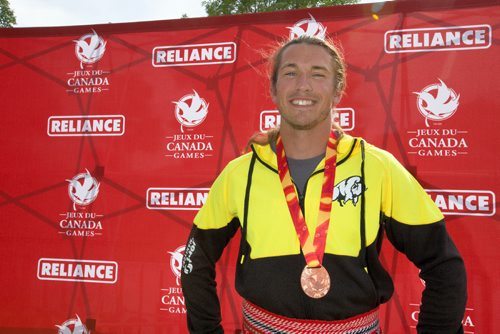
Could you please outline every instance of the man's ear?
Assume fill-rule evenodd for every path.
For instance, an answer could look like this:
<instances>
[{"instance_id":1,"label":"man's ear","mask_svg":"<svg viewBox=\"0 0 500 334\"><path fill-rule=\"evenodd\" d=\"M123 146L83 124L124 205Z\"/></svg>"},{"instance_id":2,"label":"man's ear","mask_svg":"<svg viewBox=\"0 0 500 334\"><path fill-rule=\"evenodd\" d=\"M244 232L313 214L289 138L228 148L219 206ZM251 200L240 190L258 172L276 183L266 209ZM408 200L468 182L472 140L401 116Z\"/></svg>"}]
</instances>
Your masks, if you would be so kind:
<instances>
[{"instance_id":1,"label":"man's ear","mask_svg":"<svg viewBox=\"0 0 500 334\"><path fill-rule=\"evenodd\" d=\"M275 105L277 105L277 102L276 91L275 87L271 86L270 89L270 93L272 100Z\"/></svg>"},{"instance_id":2,"label":"man's ear","mask_svg":"<svg viewBox=\"0 0 500 334\"><path fill-rule=\"evenodd\" d=\"M342 94L337 94L334 96L333 103L333 107L335 107L340 103L342 96Z\"/></svg>"}]
</instances>

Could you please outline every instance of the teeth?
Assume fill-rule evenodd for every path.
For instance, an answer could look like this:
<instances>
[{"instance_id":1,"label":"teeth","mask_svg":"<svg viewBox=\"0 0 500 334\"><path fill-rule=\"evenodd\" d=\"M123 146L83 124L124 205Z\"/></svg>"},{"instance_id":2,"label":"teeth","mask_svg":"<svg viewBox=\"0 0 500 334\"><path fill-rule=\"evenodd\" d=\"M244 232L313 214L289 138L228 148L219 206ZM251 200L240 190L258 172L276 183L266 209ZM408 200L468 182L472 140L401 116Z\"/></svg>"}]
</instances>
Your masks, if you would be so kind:
<instances>
[{"instance_id":1,"label":"teeth","mask_svg":"<svg viewBox=\"0 0 500 334\"><path fill-rule=\"evenodd\" d=\"M304 106L308 106L313 104L314 103L310 100L293 100L292 103L293 105Z\"/></svg>"}]
</instances>

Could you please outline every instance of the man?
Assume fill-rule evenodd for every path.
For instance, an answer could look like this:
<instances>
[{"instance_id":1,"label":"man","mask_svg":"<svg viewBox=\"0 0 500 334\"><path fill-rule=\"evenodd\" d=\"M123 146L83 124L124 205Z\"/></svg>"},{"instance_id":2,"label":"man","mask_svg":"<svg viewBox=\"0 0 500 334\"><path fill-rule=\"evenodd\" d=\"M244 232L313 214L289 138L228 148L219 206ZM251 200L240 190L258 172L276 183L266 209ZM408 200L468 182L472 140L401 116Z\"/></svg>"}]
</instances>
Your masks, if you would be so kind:
<instances>
[{"instance_id":1,"label":"man","mask_svg":"<svg viewBox=\"0 0 500 334\"><path fill-rule=\"evenodd\" d=\"M417 329L418 333L464 333L461 324L466 302L466 277L462 259L446 231L442 214L413 177L388 153L342 132L332 121L331 110L338 104L345 86L345 68L342 57L336 48L326 41L310 37L302 37L288 42L276 51L271 78L271 93L282 119L280 129L256 136L250 152L230 162L214 183L204 206L197 215L187 243L182 270L182 285L187 307L188 327L191 333L222 333L219 303L216 293L215 264L237 229L242 227L242 238L236 271L236 289L243 298L243 333L380 333L378 306L388 300L393 292L393 282L378 260L383 234L421 270L420 276L426 282Z\"/></svg>"}]
</instances>

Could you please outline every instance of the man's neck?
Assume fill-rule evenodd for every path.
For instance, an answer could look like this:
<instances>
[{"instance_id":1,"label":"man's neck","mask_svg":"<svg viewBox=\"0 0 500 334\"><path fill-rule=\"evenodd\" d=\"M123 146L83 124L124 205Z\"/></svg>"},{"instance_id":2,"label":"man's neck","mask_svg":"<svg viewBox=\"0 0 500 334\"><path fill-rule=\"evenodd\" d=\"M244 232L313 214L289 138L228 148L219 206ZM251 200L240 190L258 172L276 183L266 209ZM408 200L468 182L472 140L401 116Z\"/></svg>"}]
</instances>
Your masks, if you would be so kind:
<instances>
[{"instance_id":1,"label":"man's neck","mask_svg":"<svg viewBox=\"0 0 500 334\"><path fill-rule=\"evenodd\" d=\"M325 154L331 128L326 126L319 126L310 130L297 130L285 125L280 128L280 132L286 156L295 159L306 159L315 157L320 155Z\"/></svg>"}]
</instances>

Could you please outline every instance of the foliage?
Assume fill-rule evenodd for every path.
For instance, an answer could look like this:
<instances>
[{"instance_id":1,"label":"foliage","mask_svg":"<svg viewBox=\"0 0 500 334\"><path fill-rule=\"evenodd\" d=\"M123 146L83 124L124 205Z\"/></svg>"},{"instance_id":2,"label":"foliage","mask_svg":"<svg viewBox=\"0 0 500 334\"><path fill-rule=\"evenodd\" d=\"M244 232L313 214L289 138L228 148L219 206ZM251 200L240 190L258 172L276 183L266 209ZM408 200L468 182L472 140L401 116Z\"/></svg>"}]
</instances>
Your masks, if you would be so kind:
<instances>
[{"instance_id":1,"label":"foliage","mask_svg":"<svg viewBox=\"0 0 500 334\"><path fill-rule=\"evenodd\" d=\"M209 16L228 15L234 14L253 13L296 9L303 8L312 8L325 6L329 6L351 4L359 3L359 0L297 0L293 1L285 0L238 0L234 1L228 0L205 0L201 2Z\"/></svg>"},{"instance_id":2,"label":"foliage","mask_svg":"<svg viewBox=\"0 0 500 334\"><path fill-rule=\"evenodd\" d=\"M11 10L10 5L8 0L0 0L0 27L12 27L15 23L16 25L16 18L13 11Z\"/></svg>"}]
</instances>

